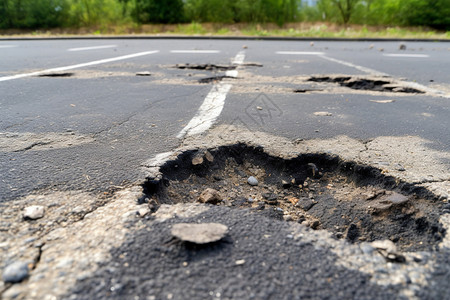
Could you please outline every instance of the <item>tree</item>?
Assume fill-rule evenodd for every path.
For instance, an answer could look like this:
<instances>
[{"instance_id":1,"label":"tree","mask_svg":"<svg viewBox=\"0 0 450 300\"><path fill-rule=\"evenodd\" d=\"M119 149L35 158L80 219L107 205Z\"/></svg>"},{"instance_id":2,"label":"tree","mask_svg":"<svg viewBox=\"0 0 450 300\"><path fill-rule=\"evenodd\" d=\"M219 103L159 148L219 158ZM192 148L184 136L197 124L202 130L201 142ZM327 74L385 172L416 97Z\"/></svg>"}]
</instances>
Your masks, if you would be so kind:
<instances>
[{"instance_id":1,"label":"tree","mask_svg":"<svg viewBox=\"0 0 450 300\"><path fill-rule=\"evenodd\" d=\"M135 11L134 15L136 20L140 23L161 23L165 24L182 22L184 19L184 4L182 0L136 0L135 7Z\"/></svg>"},{"instance_id":2,"label":"tree","mask_svg":"<svg viewBox=\"0 0 450 300\"><path fill-rule=\"evenodd\" d=\"M356 6L361 0L331 0L333 4L337 7L340 13L343 20L344 24L348 23L354 11Z\"/></svg>"}]
</instances>

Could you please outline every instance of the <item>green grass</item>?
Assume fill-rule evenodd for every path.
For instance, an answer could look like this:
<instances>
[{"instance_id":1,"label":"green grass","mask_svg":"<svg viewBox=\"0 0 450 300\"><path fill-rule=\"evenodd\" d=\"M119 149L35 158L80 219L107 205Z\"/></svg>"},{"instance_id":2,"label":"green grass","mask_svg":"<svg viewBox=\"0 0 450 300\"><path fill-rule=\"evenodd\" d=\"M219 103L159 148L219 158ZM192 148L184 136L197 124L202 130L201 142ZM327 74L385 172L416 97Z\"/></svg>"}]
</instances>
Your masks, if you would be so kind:
<instances>
[{"instance_id":1,"label":"green grass","mask_svg":"<svg viewBox=\"0 0 450 300\"><path fill-rule=\"evenodd\" d=\"M441 39L446 39L450 40L450 32L439 32L425 28L415 28L378 26L374 27L359 25L350 25L344 26L331 23L293 23L280 27L274 24L235 24L197 23L193 22L188 24L168 25L162 25L158 24L150 25L137 25L133 23L123 23L118 25L102 26L87 28L80 28L76 29L72 28L53 29L44 31L0 31L0 36L12 35L17 36L31 35L36 36L59 36L82 35L125 35L129 34L138 35L165 35L202 36L240 36L263 37L337 38L395 38L428 39L432 40Z\"/></svg>"}]
</instances>

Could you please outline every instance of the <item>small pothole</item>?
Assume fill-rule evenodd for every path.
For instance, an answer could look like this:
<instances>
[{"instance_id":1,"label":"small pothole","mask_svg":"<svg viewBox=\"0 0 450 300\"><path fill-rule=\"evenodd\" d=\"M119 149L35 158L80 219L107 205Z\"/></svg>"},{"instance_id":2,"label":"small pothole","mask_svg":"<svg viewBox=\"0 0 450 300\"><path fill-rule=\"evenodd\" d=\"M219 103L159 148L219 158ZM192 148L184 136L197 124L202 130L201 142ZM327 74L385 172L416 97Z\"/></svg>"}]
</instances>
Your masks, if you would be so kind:
<instances>
[{"instance_id":1,"label":"small pothole","mask_svg":"<svg viewBox=\"0 0 450 300\"><path fill-rule=\"evenodd\" d=\"M199 83L214 83L222 81L224 79L236 79L236 77L223 75L224 76L216 76L204 78L198 80Z\"/></svg>"},{"instance_id":2,"label":"small pothole","mask_svg":"<svg viewBox=\"0 0 450 300\"><path fill-rule=\"evenodd\" d=\"M174 67L180 69L200 70L215 71L221 71L234 70L238 67L235 65L226 65L206 64L178 64Z\"/></svg>"},{"instance_id":3,"label":"small pothole","mask_svg":"<svg viewBox=\"0 0 450 300\"><path fill-rule=\"evenodd\" d=\"M332 232L337 239L345 239L353 243L388 239L396 243L399 249L406 251L432 250L444 236L445 231L439 222L440 204L432 193L422 187L399 181L395 178L383 175L379 169L342 160L338 157L325 154L304 154L292 159L285 159L268 155L262 148L256 148L241 144L207 150L195 150L183 152L176 160L168 161L160 167L161 179L149 178L144 185L145 199L155 205L196 202L205 197L204 191L214 194L216 205L247 209L276 219L302 223L314 229L324 229ZM251 185L248 180L252 176L258 180L258 185Z\"/></svg>"},{"instance_id":4,"label":"small pothole","mask_svg":"<svg viewBox=\"0 0 450 300\"><path fill-rule=\"evenodd\" d=\"M313 76L307 80L313 82L318 82L337 83L341 86L346 87L357 90L367 90L381 92L407 93L422 94L426 92L414 88L403 86L394 82L382 79L363 78L359 77L345 76Z\"/></svg>"},{"instance_id":5,"label":"small pothole","mask_svg":"<svg viewBox=\"0 0 450 300\"><path fill-rule=\"evenodd\" d=\"M74 73L66 72L62 72L64 73L46 73L38 75L38 77L70 77L74 76Z\"/></svg>"}]
</instances>

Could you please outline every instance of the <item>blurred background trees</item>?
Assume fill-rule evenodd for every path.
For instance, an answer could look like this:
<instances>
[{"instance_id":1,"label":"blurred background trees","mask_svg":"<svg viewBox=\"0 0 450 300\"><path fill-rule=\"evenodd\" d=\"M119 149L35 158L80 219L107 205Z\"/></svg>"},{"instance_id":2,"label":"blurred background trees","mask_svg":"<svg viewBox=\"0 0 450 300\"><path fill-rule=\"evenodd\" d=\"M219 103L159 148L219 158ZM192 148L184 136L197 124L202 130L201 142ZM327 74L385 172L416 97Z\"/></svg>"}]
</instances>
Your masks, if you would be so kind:
<instances>
[{"instance_id":1,"label":"blurred background trees","mask_svg":"<svg viewBox=\"0 0 450 300\"><path fill-rule=\"evenodd\" d=\"M193 22L234 23L275 23L281 25L292 22L328 22L342 24L387 25L400 26L426 26L443 30L450 30L450 0L0 0L0 28L25 28L32 29L62 27L79 27L118 24L134 24L157 23L163 24Z\"/></svg>"}]
</instances>

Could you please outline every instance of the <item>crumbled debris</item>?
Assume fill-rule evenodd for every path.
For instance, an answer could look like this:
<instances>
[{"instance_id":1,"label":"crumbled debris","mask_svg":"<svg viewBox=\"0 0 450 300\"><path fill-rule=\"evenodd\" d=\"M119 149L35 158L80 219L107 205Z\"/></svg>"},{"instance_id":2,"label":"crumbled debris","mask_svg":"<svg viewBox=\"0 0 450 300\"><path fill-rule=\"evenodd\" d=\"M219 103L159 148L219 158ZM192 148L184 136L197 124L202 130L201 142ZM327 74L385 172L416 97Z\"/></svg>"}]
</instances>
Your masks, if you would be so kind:
<instances>
[{"instance_id":1,"label":"crumbled debris","mask_svg":"<svg viewBox=\"0 0 450 300\"><path fill-rule=\"evenodd\" d=\"M219 192L211 188L207 188L200 194L199 198L199 202L203 203L216 204L222 201L222 198Z\"/></svg>"}]
</instances>

